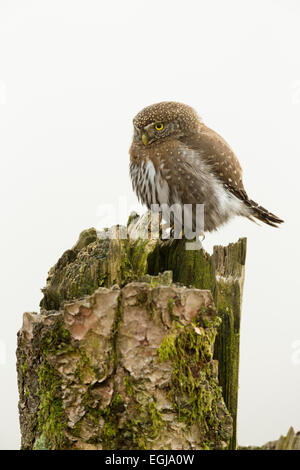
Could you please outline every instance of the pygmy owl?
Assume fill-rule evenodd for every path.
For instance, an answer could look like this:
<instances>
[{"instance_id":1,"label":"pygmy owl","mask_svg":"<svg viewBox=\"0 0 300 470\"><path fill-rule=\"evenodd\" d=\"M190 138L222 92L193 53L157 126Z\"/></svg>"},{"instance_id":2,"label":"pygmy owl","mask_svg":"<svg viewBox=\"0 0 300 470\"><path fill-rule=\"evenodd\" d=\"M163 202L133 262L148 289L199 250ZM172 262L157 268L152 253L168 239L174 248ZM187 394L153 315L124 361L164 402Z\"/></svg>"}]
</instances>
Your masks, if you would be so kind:
<instances>
[{"instance_id":1,"label":"pygmy owl","mask_svg":"<svg viewBox=\"0 0 300 470\"><path fill-rule=\"evenodd\" d=\"M153 204L181 205L188 204L193 205L204 204L204 231L213 231L236 215L243 216L254 221L253 217L269 225L275 227L283 221L249 198L244 188L242 180L242 170L238 160L230 147L224 139L204 124L193 108L185 104L174 102L162 102L147 107L138 113L133 120L134 130L133 141L130 150L130 171L133 187L140 201L150 209Z\"/></svg>"}]
</instances>

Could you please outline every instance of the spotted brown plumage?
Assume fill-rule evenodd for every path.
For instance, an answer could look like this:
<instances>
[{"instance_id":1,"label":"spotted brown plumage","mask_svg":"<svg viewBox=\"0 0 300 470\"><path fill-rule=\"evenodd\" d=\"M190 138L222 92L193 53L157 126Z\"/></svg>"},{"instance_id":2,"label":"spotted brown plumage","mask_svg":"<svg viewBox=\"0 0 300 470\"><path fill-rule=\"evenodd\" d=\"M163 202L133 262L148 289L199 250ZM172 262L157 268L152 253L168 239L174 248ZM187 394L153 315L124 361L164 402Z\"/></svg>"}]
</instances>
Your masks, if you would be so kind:
<instances>
[{"instance_id":1,"label":"spotted brown plumage","mask_svg":"<svg viewBox=\"0 0 300 470\"><path fill-rule=\"evenodd\" d=\"M254 217L270 225L276 227L282 220L262 207L249 198L243 185L242 176L242 169L236 156L225 140L215 132L206 126L191 107L181 103L171 102L162 102L147 107L140 111L133 120L134 128L134 136L130 151L130 171L133 187L140 201L150 209L153 204L167 204L171 206L175 204L204 204L204 231L211 231L215 230L235 215L247 216L251 221Z\"/></svg>"}]
</instances>

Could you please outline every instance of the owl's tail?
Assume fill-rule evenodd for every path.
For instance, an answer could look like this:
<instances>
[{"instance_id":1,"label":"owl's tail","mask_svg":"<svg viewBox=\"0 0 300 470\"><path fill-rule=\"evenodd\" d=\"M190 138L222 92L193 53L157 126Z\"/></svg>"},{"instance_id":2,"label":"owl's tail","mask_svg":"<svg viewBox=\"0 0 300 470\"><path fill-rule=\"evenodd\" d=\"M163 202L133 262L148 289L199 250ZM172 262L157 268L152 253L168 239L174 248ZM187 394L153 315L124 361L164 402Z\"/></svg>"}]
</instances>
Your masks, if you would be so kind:
<instances>
[{"instance_id":1,"label":"owl's tail","mask_svg":"<svg viewBox=\"0 0 300 470\"><path fill-rule=\"evenodd\" d=\"M245 203L251 208L252 215L257 219L273 227L278 227L278 224L280 224L284 222L284 221L263 207L259 205L254 201L253 200L249 200ZM247 217L252 221L255 222L255 221L251 216Z\"/></svg>"}]
</instances>

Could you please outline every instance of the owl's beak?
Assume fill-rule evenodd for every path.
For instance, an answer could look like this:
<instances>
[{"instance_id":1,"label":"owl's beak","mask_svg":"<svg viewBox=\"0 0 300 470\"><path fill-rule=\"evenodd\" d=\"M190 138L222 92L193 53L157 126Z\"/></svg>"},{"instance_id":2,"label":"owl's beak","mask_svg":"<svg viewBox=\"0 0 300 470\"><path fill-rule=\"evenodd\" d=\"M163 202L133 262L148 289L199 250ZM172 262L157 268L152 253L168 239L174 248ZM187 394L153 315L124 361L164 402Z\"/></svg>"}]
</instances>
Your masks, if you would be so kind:
<instances>
[{"instance_id":1,"label":"owl's beak","mask_svg":"<svg viewBox=\"0 0 300 470\"><path fill-rule=\"evenodd\" d=\"M142 141L145 146L148 144L149 139L147 134L145 133L143 133L142 136Z\"/></svg>"}]
</instances>

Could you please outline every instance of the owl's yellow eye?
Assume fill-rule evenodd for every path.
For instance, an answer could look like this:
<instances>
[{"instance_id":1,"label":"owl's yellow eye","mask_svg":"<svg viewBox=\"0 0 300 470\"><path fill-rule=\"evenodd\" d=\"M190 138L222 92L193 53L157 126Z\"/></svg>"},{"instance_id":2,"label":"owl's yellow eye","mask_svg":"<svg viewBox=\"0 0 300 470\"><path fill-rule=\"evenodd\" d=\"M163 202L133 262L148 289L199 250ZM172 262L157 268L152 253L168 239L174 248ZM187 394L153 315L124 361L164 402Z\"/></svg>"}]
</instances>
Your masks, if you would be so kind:
<instances>
[{"instance_id":1,"label":"owl's yellow eye","mask_svg":"<svg viewBox=\"0 0 300 470\"><path fill-rule=\"evenodd\" d=\"M163 130L164 126L164 124L162 123L157 123L155 124L155 128L158 132L159 131Z\"/></svg>"}]
</instances>

